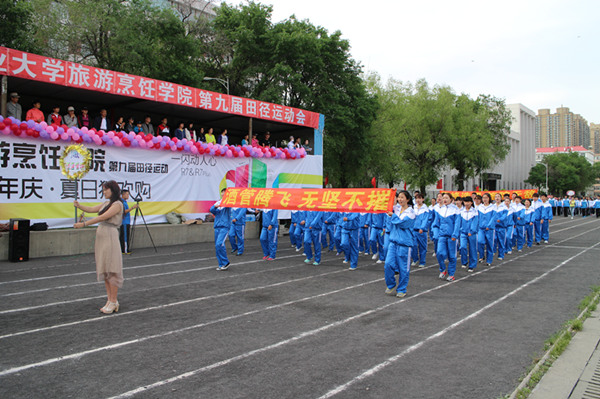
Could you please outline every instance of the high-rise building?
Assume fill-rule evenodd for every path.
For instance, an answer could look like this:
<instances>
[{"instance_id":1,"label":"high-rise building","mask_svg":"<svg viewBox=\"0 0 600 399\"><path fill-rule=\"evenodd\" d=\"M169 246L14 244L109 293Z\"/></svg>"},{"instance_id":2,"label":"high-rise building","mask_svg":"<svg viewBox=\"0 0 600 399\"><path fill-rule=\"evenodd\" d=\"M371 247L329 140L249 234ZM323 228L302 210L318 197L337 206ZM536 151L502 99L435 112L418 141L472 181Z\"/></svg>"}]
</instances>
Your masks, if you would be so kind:
<instances>
[{"instance_id":1,"label":"high-rise building","mask_svg":"<svg viewBox=\"0 0 600 399\"><path fill-rule=\"evenodd\" d=\"M572 113L568 107L559 107L554 115L550 113L550 109L539 109L536 119L536 148L561 147L580 146L591 149L590 134L590 128L587 121L581 115Z\"/></svg>"},{"instance_id":2,"label":"high-rise building","mask_svg":"<svg viewBox=\"0 0 600 399\"><path fill-rule=\"evenodd\" d=\"M596 124L592 123L590 125L590 137L592 146L591 150L592 149L595 154L600 155L600 124Z\"/></svg>"}]
</instances>

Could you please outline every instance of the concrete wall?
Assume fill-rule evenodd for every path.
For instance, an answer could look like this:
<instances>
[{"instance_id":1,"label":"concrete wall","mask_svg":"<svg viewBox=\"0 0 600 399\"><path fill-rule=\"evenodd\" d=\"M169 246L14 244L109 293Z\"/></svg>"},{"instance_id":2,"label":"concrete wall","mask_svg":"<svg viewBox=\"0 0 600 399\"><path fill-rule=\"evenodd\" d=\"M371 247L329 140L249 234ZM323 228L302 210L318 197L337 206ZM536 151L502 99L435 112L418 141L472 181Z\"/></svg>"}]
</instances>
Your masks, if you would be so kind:
<instances>
[{"instance_id":1,"label":"concrete wall","mask_svg":"<svg viewBox=\"0 0 600 399\"><path fill-rule=\"evenodd\" d=\"M96 229L95 227L89 227L82 229L60 229L44 231L30 231L30 240L29 257L34 258L54 256L66 256L71 255L93 253ZM205 223L200 225L174 225L168 224L148 225L149 230L156 247L181 244L202 243L214 243L213 223ZM138 225L135 229L134 242L132 246L133 250L143 248L151 248L152 244L145 225ZM0 260L8 260L9 232L2 232L0 239ZM246 238L257 239L260 233L260 222L246 222Z\"/></svg>"}]
</instances>

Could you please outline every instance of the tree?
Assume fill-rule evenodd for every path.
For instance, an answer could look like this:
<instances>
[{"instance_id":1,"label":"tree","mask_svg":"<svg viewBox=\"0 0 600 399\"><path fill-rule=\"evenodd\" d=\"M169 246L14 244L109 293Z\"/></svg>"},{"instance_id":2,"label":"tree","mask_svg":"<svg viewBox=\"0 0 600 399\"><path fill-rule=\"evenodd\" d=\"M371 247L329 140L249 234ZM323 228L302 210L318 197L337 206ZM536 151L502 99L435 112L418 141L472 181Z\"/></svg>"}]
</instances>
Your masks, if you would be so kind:
<instances>
[{"instance_id":1,"label":"tree","mask_svg":"<svg viewBox=\"0 0 600 399\"><path fill-rule=\"evenodd\" d=\"M587 161L585 157L575 152L569 153L558 153L545 156L542 162L548 165L548 180L549 192L558 195L563 195L569 190L573 190L579 193L584 193L587 188L591 186L600 175L598 174L599 168L593 166ZM528 179L525 182L539 188L545 186L546 174L545 166L538 164L531 168Z\"/></svg>"},{"instance_id":2,"label":"tree","mask_svg":"<svg viewBox=\"0 0 600 399\"><path fill-rule=\"evenodd\" d=\"M32 22L33 10L30 2L22 0L0 0L0 46L17 49L23 51L34 52L37 50L34 42L34 26Z\"/></svg>"}]
</instances>

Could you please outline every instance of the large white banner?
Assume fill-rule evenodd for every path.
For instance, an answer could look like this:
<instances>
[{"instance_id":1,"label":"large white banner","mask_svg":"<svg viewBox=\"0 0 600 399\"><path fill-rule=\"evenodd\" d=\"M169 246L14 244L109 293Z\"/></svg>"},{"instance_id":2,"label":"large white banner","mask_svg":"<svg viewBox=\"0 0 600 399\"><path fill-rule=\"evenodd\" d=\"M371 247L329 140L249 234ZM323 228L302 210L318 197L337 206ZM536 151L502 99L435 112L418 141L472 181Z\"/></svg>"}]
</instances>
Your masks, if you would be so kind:
<instances>
[{"instance_id":1,"label":"large white banner","mask_svg":"<svg viewBox=\"0 0 600 399\"><path fill-rule=\"evenodd\" d=\"M9 135L0 137L0 221L6 221L11 218L27 218L34 222L46 222L52 228L72 227L75 215L72 204L76 194L82 204L96 204L103 201L101 186L104 181L113 180L118 182L121 188L129 189L132 198L141 197L140 205L147 223L162 223L166 221L164 215L172 211L182 214L189 218L203 217L218 198L222 187L276 187L309 188L322 187L322 156L307 156L302 159L228 158L169 151L104 146L86 145L92 156L89 173L78 181L69 180L61 173L59 161L66 144L60 141L25 138Z\"/></svg>"}]
</instances>

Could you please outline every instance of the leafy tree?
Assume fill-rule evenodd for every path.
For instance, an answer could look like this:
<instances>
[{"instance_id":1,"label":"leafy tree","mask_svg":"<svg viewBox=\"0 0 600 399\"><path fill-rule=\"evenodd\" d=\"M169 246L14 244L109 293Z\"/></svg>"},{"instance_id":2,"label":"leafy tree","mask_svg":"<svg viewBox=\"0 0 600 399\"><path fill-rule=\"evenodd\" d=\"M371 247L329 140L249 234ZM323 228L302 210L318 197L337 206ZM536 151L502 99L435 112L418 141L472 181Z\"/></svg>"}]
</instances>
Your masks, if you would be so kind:
<instances>
[{"instance_id":1,"label":"leafy tree","mask_svg":"<svg viewBox=\"0 0 600 399\"><path fill-rule=\"evenodd\" d=\"M34 42L34 31L32 22L33 10L30 2L22 0L0 0L0 46L14 48L23 51L34 52L37 50Z\"/></svg>"},{"instance_id":2,"label":"leafy tree","mask_svg":"<svg viewBox=\"0 0 600 399\"><path fill-rule=\"evenodd\" d=\"M563 195L569 190L573 190L579 193L582 193L595 182L596 178L600 177L598 167L594 167L587 161L585 157L577 153L573 152L571 153L558 153L545 156L542 163L548 164L548 180L549 192L558 195ZM525 182L539 188L545 186L546 176L546 169L544 165L538 164L531 168L528 179Z\"/></svg>"}]
</instances>

